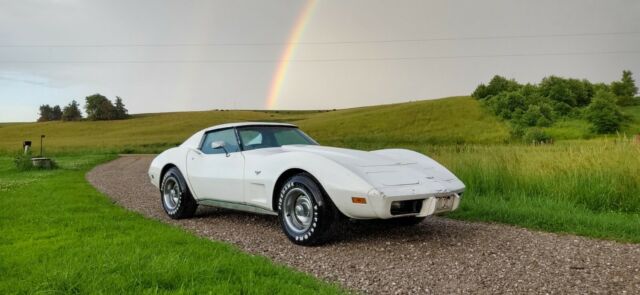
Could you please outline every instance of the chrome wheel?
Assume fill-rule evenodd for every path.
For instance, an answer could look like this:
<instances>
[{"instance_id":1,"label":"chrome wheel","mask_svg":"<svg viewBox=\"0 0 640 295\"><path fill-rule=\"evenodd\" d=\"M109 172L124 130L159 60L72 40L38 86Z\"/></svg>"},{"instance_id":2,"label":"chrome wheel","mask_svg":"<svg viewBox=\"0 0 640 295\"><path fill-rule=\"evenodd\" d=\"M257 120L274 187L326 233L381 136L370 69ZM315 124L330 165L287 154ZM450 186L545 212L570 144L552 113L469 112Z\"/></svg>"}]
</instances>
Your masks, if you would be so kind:
<instances>
[{"instance_id":1,"label":"chrome wheel","mask_svg":"<svg viewBox=\"0 0 640 295\"><path fill-rule=\"evenodd\" d=\"M297 233L302 233L308 230L312 225L314 214L314 207L310 196L303 189L295 188L287 192L284 198L283 207L283 212L287 226L293 231Z\"/></svg>"},{"instance_id":2,"label":"chrome wheel","mask_svg":"<svg viewBox=\"0 0 640 295\"><path fill-rule=\"evenodd\" d=\"M172 178L167 179L163 188L163 198L164 204L167 209L171 211L177 209L179 203L179 199L181 195L180 187L176 179Z\"/></svg>"}]
</instances>

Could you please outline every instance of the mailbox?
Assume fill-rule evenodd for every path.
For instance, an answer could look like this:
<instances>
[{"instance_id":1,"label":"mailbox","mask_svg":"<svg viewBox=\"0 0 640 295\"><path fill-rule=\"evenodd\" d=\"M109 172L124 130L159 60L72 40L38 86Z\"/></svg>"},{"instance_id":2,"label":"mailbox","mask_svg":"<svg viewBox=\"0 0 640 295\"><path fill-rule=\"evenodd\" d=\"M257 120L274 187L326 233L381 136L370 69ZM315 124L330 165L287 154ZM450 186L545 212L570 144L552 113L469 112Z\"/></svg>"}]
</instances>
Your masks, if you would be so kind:
<instances>
[{"instance_id":1,"label":"mailbox","mask_svg":"<svg viewBox=\"0 0 640 295\"><path fill-rule=\"evenodd\" d=\"M30 151L32 143L31 141L24 141L23 144L23 150L25 154L28 154L29 150Z\"/></svg>"}]
</instances>

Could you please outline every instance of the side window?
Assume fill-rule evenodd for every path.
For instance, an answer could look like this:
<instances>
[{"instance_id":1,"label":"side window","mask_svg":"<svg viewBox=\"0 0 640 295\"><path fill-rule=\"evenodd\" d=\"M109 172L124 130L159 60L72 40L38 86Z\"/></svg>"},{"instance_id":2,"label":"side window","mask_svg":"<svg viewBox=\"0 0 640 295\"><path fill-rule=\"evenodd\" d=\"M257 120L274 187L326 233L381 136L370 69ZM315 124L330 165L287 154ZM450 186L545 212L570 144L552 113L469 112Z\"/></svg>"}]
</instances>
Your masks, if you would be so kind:
<instances>
[{"instance_id":1,"label":"side window","mask_svg":"<svg viewBox=\"0 0 640 295\"><path fill-rule=\"evenodd\" d=\"M221 148L215 149L211 148L212 143L217 141L221 141L225 142L225 148L229 153L238 152L239 148L237 140L234 129L230 128L225 130L217 131L210 132L205 135L205 138L201 147L201 151L206 154L218 154L225 153L224 149Z\"/></svg>"},{"instance_id":2,"label":"side window","mask_svg":"<svg viewBox=\"0 0 640 295\"><path fill-rule=\"evenodd\" d=\"M245 149L251 149L252 145L254 147L257 145L261 145L263 140L262 138L262 134L259 132L255 130L244 130L240 129L239 134L241 138Z\"/></svg>"},{"instance_id":3,"label":"side window","mask_svg":"<svg viewBox=\"0 0 640 295\"><path fill-rule=\"evenodd\" d=\"M291 128L287 128L274 133L274 136L276 140L279 145L300 144L301 142L301 136L297 131L297 129Z\"/></svg>"}]
</instances>

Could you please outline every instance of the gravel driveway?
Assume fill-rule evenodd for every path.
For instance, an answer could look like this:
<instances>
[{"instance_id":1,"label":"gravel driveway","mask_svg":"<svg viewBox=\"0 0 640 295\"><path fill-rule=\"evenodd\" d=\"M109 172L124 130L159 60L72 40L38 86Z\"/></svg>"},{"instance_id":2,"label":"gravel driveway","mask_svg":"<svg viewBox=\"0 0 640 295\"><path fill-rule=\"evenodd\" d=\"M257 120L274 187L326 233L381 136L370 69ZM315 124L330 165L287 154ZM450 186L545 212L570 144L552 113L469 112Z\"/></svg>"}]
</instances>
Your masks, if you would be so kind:
<instances>
[{"instance_id":1,"label":"gravel driveway","mask_svg":"<svg viewBox=\"0 0 640 295\"><path fill-rule=\"evenodd\" d=\"M302 247L291 244L279 228L276 217L257 215L212 208L198 208L197 217L187 220L174 221L166 217L160 203L159 192L149 183L146 171L153 156L125 156L97 167L85 175L89 182L121 205L150 217L181 226L201 236L230 243L245 251L267 257L279 263L287 265L325 280L339 283L347 288L370 294L445 293L615 293L640 293L640 245L594 240L580 237L539 232L503 225L457 221L437 217L429 218L417 227L397 228L381 222L347 222L340 231L335 242L319 247Z\"/></svg>"}]
</instances>

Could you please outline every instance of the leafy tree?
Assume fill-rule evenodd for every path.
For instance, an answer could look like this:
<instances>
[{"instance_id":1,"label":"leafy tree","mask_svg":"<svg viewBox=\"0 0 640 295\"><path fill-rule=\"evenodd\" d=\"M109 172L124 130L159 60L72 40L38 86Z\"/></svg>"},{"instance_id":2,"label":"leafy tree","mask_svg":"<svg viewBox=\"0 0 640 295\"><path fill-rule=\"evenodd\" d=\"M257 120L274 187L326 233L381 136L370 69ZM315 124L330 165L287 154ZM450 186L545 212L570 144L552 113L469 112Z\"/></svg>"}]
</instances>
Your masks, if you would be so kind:
<instances>
[{"instance_id":1,"label":"leafy tree","mask_svg":"<svg viewBox=\"0 0 640 295\"><path fill-rule=\"evenodd\" d=\"M50 121L61 120L62 116L62 111L59 105L57 105L53 107L51 113Z\"/></svg>"},{"instance_id":2,"label":"leafy tree","mask_svg":"<svg viewBox=\"0 0 640 295\"><path fill-rule=\"evenodd\" d=\"M115 108L111 101L104 96L99 94L95 94L90 96L86 97L86 101L85 108L87 115L88 120L109 120L114 119Z\"/></svg>"},{"instance_id":3,"label":"leafy tree","mask_svg":"<svg viewBox=\"0 0 640 295\"><path fill-rule=\"evenodd\" d=\"M550 76L543 78L539 85L541 94L542 95L549 98L554 101L564 103L572 107L577 105L576 95L572 91L570 85L571 83L566 79L560 77L554 76Z\"/></svg>"},{"instance_id":4,"label":"leafy tree","mask_svg":"<svg viewBox=\"0 0 640 295\"><path fill-rule=\"evenodd\" d=\"M564 78L556 76L550 76L543 78L539 84L531 84L521 85L516 82L497 75L487 84L480 84L471 95L482 101L485 106L498 116L511 122L513 137L524 137L529 128L551 126L555 120L570 117L576 118L583 115L594 125L593 129L600 133L612 132L618 130L625 117L616 105L625 105L640 104L640 98L634 97L638 94L638 89L630 71L623 71L621 80L613 82L609 85L604 83L592 83L585 79ZM597 95L598 101L593 103Z\"/></svg>"},{"instance_id":5,"label":"leafy tree","mask_svg":"<svg viewBox=\"0 0 640 295\"><path fill-rule=\"evenodd\" d=\"M595 95L592 102L585 111L585 117L592 125L593 130L598 133L612 133L619 130L622 123L625 118L620 109L615 103L616 97L612 92L600 90Z\"/></svg>"},{"instance_id":6,"label":"leafy tree","mask_svg":"<svg viewBox=\"0 0 640 295\"><path fill-rule=\"evenodd\" d=\"M512 79L510 80L496 74L491 80L488 85L480 84L476 89L472 95L475 98L479 99L483 99L505 92L513 91L517 90L522 86Z\"/></svg>"},{"instance_id":7,"label":"leafy tree","mask_svg":"<svg viewBox=\"0 0 640 295\"><path fill-rule=\"evenodd\" d=\"M76 121L82 119L82 115L80 111L78 103L74 100L71 103L63 108L62 116L62 120L65 121Z\"/></svg>"},{"instance_id":8,"label":"leafy tree","mask_svg":"<svg viewBox=\"0 0 640 295\"><path fill-rule=\"evenodd\" d=\"M125 107L125 106L120 97L116 96L116 100L115 102L113 118L116 119L126 119L128 116L128 111Z\"/></svg>"},{"instance_id":9,"label":"leafy tree","mask_svg":"<svg viewBox=\"0 0 640 295\"><path fill-rule=\"evenodd\" d=\"M541 103L540 105L533 104L529 105L527 111L516 111L512 117L513 123L522 127L530 127L535 126L546 127L551 125L553 121L552 118L552 109L549 105L545 103Z\"/></svg>"},{"instance_id":10,"label":"leafy tree","mask_svg":"<svg viewBox=\"0 0 640 295\"><path fill-rule=\"evenodd\" d=\"M493 96L487 99L487 104L492 111L497 115L505 119L511 119L515 111L522 111L526 109L525 99L523 95L519 92L503 92Z\"/></svg>"},{"instance_id":11,"label":"leafy tree","mask_svg":"<svg viewBox=\"0 0 640 295\"><path fill-rule=\"evenodd\" d=\"M576 101L576 106L580 107L581 106L586 106L590 103L594 93L593 90L593 86L588 80L582 79L584 80L572 79L566 79L566 83L572 96L572 99Z\"/></svg>"},{"instance_id":12,"label":"leafy tree","mask_svg":"<svg viewBox=\"0 0 640 295\"><path fill-rule=\"evenodd\" d=\"M52 107L47 104L43 105L42 104L39 108L39 111L40 115L37 121L40 122L42 122L49 121L52 116Z\"/></svg>"},{"instance_id":13,"label":"leafy tree","mask_svg":"<svg viewBox=\"0 0 640 295\"><path fill-rule=\"evenodd\" d=\"M615 81L611 83L611 90L617 97L616 103L623 106L632 105L636 103L634 97L638 92L638 88L635 84L635 80L633 79L631 71L625 70L622 75L621 81Z\"/></svg>"},{"instance_id":14,"label":"leafy tree","mask_svg":"<svg viewBox=\"0 0 640 295\"><path fill-rule=\"evenodd\" d=\"M62 111L58 105L52 107L47 104L45 105L41 105L39 109L40 115L37 121L40 122L51 121L60 120L62 115Z\"/></svg>"},{"instance_id":15,"label":"leafy tree","mask_svg":"<svg viewBox=\"0 0 640 295\"><path fill-rule=\"evenodd\" d=\"M481 84L477 86L473 93L472 92L471 96L477 99L482 99L486 98L490 95L488 92L487 87L486 85L481 83Z\"/></svg>"}]
</instances>

